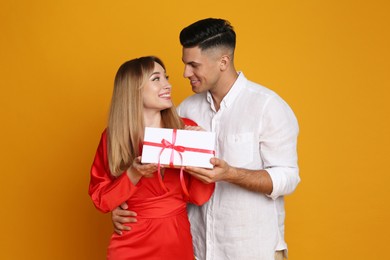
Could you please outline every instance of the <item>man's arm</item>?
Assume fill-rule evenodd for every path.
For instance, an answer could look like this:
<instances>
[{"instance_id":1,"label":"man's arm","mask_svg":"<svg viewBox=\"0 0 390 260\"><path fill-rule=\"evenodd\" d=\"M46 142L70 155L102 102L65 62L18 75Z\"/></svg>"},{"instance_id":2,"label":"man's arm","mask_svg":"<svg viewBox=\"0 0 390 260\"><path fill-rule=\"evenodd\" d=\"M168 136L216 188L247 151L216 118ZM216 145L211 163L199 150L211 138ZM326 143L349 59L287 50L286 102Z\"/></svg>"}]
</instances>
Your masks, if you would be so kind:
<instances>
[{"instance_id":1,"label":"man's arm","mask_svg":"<svg viewBox=\"0 0 390 260\"><path fill-rule=\"evenodd\" d=\"M219 181L224 181L235 184L245 189L270 195L272 193L273 187L272 179L266 170L251 170L233 167L223 160L216 158L212 158L210 162L214 165L214 169L208 169L193 167L186 167L185 170L193 176L201 180L206 183L213 183Z\"/></svg>"}]
</instances>

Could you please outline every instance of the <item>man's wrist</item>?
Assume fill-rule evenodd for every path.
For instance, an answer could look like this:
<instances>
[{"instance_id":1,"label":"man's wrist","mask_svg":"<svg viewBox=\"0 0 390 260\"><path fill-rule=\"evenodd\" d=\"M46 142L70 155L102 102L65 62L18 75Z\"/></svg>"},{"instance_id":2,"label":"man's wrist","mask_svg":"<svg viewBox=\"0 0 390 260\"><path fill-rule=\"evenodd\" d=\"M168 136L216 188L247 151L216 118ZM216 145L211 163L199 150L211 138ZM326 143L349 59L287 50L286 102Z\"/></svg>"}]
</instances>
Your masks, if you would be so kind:
<instances>
[{"instance_id":1,"label":"man's wrist","mask_svg":"<svg viewBox=\"0 0 390 260\"><path fill-rule=\"evenodd\" d=\"M226 173L224 177L224 180L231 183L235 183L236 178L237 180L238 174L238 168L231 166L229 166L228 171L227 169Z\"/></svg>"}]
</instances>

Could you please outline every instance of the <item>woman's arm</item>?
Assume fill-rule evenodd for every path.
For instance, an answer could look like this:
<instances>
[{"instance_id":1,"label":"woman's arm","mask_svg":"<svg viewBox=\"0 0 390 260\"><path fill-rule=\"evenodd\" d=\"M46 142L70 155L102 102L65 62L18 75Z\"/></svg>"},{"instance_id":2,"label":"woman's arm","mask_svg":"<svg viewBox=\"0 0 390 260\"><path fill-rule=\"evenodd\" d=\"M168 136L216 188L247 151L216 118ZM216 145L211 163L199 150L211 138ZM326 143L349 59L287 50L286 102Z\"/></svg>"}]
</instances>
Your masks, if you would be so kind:
<instances>
[{"instance_id":1,"label":"woman's arm","mask_svg":"<svg viewBox=\"0 0 390 260\"><path fill-rule=\"evenodd\" d=\"M126 172L122 173L119 177L113 177L108 168L107 149L107 144L106 131L102 135L94 160L91 168L91 172L89 188L89 194L96 208L105 213L113 210L130 197L137 189L130 179Z\"/></svg>"}]
</instances>

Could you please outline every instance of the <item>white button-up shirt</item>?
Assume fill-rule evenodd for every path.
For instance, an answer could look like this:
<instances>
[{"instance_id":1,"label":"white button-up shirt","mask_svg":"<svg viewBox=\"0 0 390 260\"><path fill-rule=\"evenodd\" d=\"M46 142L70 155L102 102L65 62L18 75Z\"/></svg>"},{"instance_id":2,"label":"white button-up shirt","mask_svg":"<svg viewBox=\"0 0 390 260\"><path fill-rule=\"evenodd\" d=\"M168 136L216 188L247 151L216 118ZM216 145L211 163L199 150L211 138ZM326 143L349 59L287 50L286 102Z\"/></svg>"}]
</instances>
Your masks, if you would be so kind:
<instances>
[{"instance_id":1,"label":"white button-up shirt","mask_svg":"<svg viewBox=\"0 0 390 260\"><path fill-rule=\"evenodd\" d=\"M214 106L210 92L193 95L184 100L178 108L179 115L193 120L208 131L215 132L217 137L216 150L216 157L223 159L232 166L253 170L265 169L270 174L273 184L273 190L270 196L248 190L227 182L217 182L215 191L209 202L200 207L189 205L189 214L196 258L202 260L248 260L252 259L273 260L275 250L286 250L287 246L284 240L284 223L285 213L283 196L293 192L300 180L297 162L297 145L298 125L295 115L285 101L280 98L276 93L262 86L247 80L241 72L236 81L221 103L218 112Z\"/></svg>"}]
</instances>

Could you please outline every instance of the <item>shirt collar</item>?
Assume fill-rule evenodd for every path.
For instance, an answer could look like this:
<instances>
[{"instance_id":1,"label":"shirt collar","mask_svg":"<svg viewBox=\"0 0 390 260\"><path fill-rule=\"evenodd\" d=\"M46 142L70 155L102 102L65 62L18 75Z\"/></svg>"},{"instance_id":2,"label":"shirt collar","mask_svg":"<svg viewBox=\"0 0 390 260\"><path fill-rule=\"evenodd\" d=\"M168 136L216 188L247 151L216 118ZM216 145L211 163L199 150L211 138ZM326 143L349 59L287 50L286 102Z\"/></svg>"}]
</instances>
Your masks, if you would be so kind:
<instances>
[{"instance_id":1,"label":"shirt collar","mask_svg":"<svg viewBox=\"0 0 390 260\"><path fill-rule=\"evenodd\" d=\"M221 107L223 106L226 108L230 106L238 95L242 88L246 84L247 80L243 73L242 72L238 72L238 77L229 91L225 96L221 102ZM214 108L212 96L210 92L208 90L207 95L207 100L210 104Z\"/></svg>"}]
</instances>

